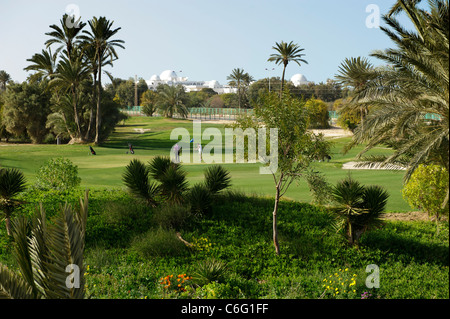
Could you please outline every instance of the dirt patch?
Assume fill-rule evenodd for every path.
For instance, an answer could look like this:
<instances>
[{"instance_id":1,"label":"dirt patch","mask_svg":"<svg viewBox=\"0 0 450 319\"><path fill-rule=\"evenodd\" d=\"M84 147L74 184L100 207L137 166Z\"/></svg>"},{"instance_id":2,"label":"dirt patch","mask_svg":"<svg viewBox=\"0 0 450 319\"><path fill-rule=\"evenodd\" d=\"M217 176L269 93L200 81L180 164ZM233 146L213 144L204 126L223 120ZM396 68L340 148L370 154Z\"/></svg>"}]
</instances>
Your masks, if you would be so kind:
<instances>
[{"instance_id":1,"label":"dirt patch","mask_svg":"<svg viewBox=\"0 0 450 319\"><path fill-rule=\"evenodd\" d=\"M406 221L434 221L434 218L430 218L427 213L419 211L414 211L416 212L395 213L387 213L383 214L381 218L385 220ZM443 216L442 215L441 220L448 220L447 216Z\"/></svg>"}]
</instances>

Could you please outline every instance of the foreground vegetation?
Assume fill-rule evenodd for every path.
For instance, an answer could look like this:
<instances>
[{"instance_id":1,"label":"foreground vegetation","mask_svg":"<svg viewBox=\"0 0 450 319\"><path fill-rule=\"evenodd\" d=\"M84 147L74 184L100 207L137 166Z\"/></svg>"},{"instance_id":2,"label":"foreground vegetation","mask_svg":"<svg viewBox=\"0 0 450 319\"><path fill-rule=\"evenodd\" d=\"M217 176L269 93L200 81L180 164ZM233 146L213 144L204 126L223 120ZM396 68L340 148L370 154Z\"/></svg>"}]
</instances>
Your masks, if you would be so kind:
<instances>
[{"instance_id":1,"label":"foreground vegetation","mask_svg":"<svg viewBox=\"0 0 450 319\"><path fill-rule=\"evenodd\" d=\"M425 221L385 221L383 228L361 236L359 248L348 248L345 240L330 229L331 217L326 210L302 203L281 200L279 211L279 234L281 253L278 257L273 252L270 214L273 198L247 196L234 192L226 192L219 197L212 211L207 215L194 217L186 211L167 208L152 209L130 197L126 192L105 189L90 191L86 236L85 261L86 295L95 298L323 298L360 298L368 289L365 285L367 264L377 264L380 269L380 289L370 289L373 298L448 298L449 260L448 223L442 223L440 232L436 235L435 224ZM25 194L29 203L20 209L23 214L30 216L38 202L43 202L49 218L56 214L62 201L67 201L76 206L85 190L79 189L71 192L36 191ZM0 226L0 262L13 268L17 266L11 254L12 247L4 228ZM189 247L176 238L176 230L193 247ZM332 286L339 282L340 287Z\"/></svg>"}]
</instances>

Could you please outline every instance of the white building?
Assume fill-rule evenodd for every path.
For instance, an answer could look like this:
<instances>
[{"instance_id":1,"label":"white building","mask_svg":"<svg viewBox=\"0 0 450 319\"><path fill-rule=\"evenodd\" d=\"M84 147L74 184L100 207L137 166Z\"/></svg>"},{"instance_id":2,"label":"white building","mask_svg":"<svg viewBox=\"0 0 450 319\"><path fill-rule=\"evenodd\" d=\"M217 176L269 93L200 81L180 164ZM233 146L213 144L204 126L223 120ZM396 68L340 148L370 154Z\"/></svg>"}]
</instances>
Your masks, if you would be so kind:
<instances>
[{"instance_id":1,"label":"white building","mask_svg":"<svg viewBox=\"0 0 450 319\"><path fill-rule=\"evenodd\" d=\"M304 75L300 74L296 74L292 76L290 80L296 87L301 85L310 83L306 78Z\"/></svg>"},{"instance_id":2,"label":"white building","mask_svg":"<svg viewBox=\"0 0 450 319\"><path fill-rule=\"evenodd\" d=\"M182 84L185 88L186 92L199 91L204 88L210 88L219 94L228 93L236 93L238 89L227 85L221 85L218 81L214 80L208 81L192 81L185 77L180 77L172 70L164 70L159 76L155 74L156 75L151 76L150 80L146 81L149 89L156 89L159 84L177 85Z\"/></svg>"}]
</instances>

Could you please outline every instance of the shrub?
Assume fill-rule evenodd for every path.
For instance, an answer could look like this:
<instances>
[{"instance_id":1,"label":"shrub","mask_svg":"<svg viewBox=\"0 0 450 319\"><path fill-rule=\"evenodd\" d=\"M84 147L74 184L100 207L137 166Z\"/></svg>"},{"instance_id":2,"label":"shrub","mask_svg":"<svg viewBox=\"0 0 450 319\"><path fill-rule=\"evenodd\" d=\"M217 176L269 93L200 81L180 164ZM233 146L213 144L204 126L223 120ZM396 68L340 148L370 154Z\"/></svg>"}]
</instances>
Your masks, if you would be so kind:
<instances>
[{"instance_id":1,"label":"shrub","mask_svg":"<svg viewBox=\"0 0 450 319\"><path fill-rule=\"evenodd\" d=\"M414 172L409 180L404 187L402 191L403 196L408 202L412 208L416 208L426 211L430 216L435 214L436 220L439 220L439 214L445 211L441 207L447 191L449 187L449 180L448 171L443 167L436 165L423 165L421 164Z\"/></svg>"},{"instance_id":2,"label":"shrub","mask_svg":"<svg viewBox=\"0 0 450 319\"><path fill-rule=\"evenodd\" d=\"M133 241L132 245L132 249L134 250L144 257L159 256L161 257L166 256L175 256L180 255L187 251L186 246L177 238L174 230L169 230L159 227L158 229L154 229L150 230L143 235L139 236Z\"/></svg>"},{"instance_id":3,"label":"shrub","mask_svg":"<svg viewBox=\"0 0 450 319\"><path fill-rule=\"evenodd\" d=\"M52 189L60 191L63 191L75 188L80 184L81 180L78 176L78 167L69 160L62 157L53 158L46 162L38 171L37 175L36 188L43 189L47 190Z\"/></svg>"},{"instance_id":4,"label":"shrub","mask_svg":"<svg viewBox=\"0 0 450 319\"><path fill-rule=\"evenodd\" d=\"M319 99L312 98L306 102L305 106L308 111L309 116L310 120L309 128L330 128L329 121L328 107L326 103Z\"/></svg>"},{"instance_id":5,"label":"shrub","mask_svg":"<svg viewBox=\"0 0 450 319\"><path fill-rule=\"evenodd\" d=\"M186 223L191 215L190 211L187 207L179 205L165 204L154 209L153 216L153 221L159 226L166 229L171 229L180 230Z\"/></svg>"},{"instance_id":6,"label":"shrub","mask_svg":"<svg viewBox=\"0 0 450 319\"><path fill-rule=\"evenodd\" d=\"M344 180L339 181L332 191L332 196L339 205L331 210L336 214L336 223L333 225L337 232L342 232L347 239L350 245L357 244L361 235L369 229L378 227L381 224L380 215L384 212L389 195L382 187L376 186L365 186L354 180L350 176Z\"/></svg>"}]
</instances>

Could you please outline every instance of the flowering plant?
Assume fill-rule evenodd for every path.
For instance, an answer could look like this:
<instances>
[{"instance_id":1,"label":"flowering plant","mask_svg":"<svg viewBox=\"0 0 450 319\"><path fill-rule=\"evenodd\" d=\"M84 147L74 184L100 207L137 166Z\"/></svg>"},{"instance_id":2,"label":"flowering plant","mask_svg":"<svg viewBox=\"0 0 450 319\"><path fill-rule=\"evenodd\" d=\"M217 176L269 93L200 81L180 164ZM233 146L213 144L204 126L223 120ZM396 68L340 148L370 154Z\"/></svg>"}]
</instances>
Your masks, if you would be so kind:
<instances>
[{"instance_id":1,"label":"flowering plant","mask_svg":"<svg viewBox=\"0 0 450 319\"><path fill-rule=\"evenodd\" d=\"M320 297L328 296L332 298L347 298L351 297L356 296L356 282L357 276L356 274L350 275L347 268L343 269L340 269L336 272L323 279L323 287L325 289Z\"/></svg>"}]
</instances>

